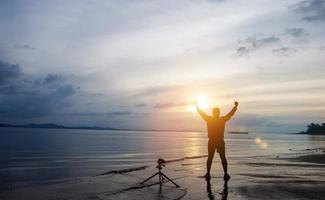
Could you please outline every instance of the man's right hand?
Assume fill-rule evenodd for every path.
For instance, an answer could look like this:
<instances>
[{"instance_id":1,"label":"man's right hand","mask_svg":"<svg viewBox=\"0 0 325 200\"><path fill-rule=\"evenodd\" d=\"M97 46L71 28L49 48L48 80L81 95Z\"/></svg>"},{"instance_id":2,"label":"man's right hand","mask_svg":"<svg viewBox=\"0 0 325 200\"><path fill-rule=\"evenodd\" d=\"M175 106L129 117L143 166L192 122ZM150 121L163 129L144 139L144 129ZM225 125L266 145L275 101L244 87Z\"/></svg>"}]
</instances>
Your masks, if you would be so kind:
<instances>
[{"instance_id":1,"label":"man's right hand","mask_svg":"<svg viewBox=\"0 0 325 200\"><path fill-rule=\"evenodd\" d=\"M236 101L235 100L234 104L237 108L238 105L238 102Z\"/></svg>"}]
</instances>

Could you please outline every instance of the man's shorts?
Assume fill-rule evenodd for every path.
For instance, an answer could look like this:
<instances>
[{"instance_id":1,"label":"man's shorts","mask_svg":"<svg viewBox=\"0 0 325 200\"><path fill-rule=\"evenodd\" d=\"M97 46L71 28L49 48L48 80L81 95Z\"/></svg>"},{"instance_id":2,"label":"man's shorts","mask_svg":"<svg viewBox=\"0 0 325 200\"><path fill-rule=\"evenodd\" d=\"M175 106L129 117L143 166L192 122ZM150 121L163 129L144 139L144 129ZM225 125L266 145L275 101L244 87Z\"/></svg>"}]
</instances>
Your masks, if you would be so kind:
<instances>
[{"instance_id":1,"label":"man's shorts","mask_svg":"<svg viewBox=\"0 0 325 200\"><path fill-rule=\"evenodd\" d=\"M224 154L225 152L225 144L224 140L221 140L209 139L208 144L208 149L209 153L212 153L213 150L213 153L216 149L219 154Z\"/></svg>"}]
</instances>

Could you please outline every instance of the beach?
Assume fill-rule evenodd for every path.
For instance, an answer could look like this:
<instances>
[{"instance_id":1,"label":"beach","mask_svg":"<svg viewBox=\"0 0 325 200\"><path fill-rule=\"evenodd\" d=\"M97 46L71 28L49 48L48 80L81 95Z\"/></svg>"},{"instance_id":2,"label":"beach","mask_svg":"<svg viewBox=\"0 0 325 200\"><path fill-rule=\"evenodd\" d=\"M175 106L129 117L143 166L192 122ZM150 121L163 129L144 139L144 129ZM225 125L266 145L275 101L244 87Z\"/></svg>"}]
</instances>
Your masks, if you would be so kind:
<instances>
[{"instance_id":1,"label":"beach","mask_svg":"<svg viewBox=\"0 0 325 200\"><path fill-rule=\"evenodd\" d=\"M200 133L190 133L177 136L174 141L184 141L184 137L188 137L185 146L197 142L196 146L191 146L183 152L181 143L171 152L169 151L152 155L152 157L144 156L141 162L134 162L127 165L94 172L89 175L48 180L44 180L42 183L26 185L21 187L9 188L1 191L0 200L31 199L99 199L103 200L114 199L244 199L321 199L325 194L325 181L324 160L325 156L324 137L320 136L311 138L307 136L283 135L272 136L257 134L246 136L227 136L226 141L227 143L229 171L231 178L226 187L223 178L223 173L219 158L216 154L211 171L212 178L208 183L203 176L206 168L205 136ZM141 185L140 183L158 171L155 156L163 156L167 163L161 171L181 186L178 188L165 180L160 191L157 176ZM151 135L150 142L163 141L176 133L169 133L164 138L163 133L142 134L143 139ZM165 140L169 145L173 145L169 140ZM174 156L175 152L179 153L180 157ZM267 143L267 148L261 144ZM124 155L126 160L131 158ZM239 143L247 145L238 146ZM154 146L150 148L153 153ZM150 150L144 150L143 154Z\"/></svg>"}]
</instances>

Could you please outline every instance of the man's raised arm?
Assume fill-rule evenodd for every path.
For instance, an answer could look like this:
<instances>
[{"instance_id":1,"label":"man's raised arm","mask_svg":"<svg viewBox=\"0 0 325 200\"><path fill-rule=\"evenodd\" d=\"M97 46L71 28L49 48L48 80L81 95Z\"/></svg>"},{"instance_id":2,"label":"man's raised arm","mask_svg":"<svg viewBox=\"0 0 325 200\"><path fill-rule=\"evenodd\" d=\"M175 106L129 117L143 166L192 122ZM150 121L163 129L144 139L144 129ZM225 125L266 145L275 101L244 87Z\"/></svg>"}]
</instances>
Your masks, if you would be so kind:
<instances>
[{"instance_id":1,"label":"man's raised arm","mask_svg":"<svg viewBox=\"0 0 325 200\"><path fill-rule=\"evenodd\" d=\"M224 116L224 119L227 121L233 116L237 109L238 103L236 100L234 104L236 105L232 108L232 109L228 114Z\"/></svg>"},{"instance_id":2,"label":"man's raised arm","mask_svg":"<svg viewBox=\"0 0 325 200\"><path fill-rule=\"evenodd\" d=\"M196 107L197 111L202 118L206 121L208 121L211 117L202 111L199 107L197 102L195 102Z\"/></svg>"}]
</instances>

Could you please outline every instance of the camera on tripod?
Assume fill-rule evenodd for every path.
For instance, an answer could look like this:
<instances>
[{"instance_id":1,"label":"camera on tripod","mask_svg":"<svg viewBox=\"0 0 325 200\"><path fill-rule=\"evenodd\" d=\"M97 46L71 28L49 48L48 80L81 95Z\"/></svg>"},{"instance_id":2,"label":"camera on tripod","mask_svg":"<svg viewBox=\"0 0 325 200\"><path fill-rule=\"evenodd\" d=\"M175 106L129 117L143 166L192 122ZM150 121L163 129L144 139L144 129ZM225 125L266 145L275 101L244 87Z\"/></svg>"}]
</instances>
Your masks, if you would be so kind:
<instances>
[{"instance_id":1,"label":"camera on tripod","mask_svg":"<svg viewBox=\"0 0 325 200\"><path fill-rule=\"evenodd\" d=\"M154 177L157 176L158 176L158 184L160 185L160 189L159 192L161 192L161 189L162 185L165 181L165 179L166 179L172 183L177 187L179 187L179 185L178 185L172 180L162 172L161 171L164 166L165 168L165 165L166 161L164 159L160 158L157 160L157 164L156 168L158 169L158 172L153 175L142 182L140 183L142 184Z\"/></svg>"},{"instance_id":2,"label":"camera on tripod","mask_svg":"<svg viewBox=\"0 0 325 200\"><path fill-rule=\"evenodd\" d=\"M163 159L161 158L160 158L157 160L158 165L155 167L161 170L163 166L164 167L166 166L163 164L167 162Z\"/></svg>"}]
</instances>

